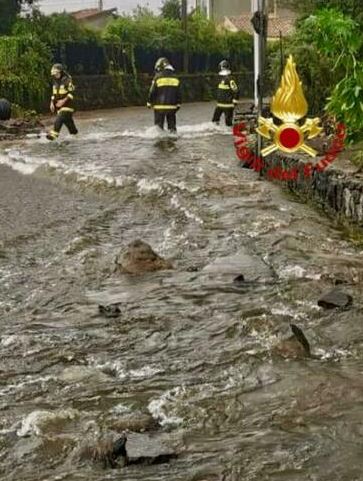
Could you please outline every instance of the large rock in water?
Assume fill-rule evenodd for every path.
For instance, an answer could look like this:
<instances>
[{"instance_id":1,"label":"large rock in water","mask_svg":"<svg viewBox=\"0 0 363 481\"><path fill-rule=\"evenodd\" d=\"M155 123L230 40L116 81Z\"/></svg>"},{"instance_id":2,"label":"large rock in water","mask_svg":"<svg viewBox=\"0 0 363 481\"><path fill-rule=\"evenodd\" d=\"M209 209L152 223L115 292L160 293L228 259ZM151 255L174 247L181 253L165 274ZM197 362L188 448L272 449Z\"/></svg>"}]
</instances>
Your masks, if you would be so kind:
<instances>
[{"instance_id":1,"label":"large rock in water","mask_svg":"<svg viewBox=\"0 0 363 481\"><path fill-rule=\"evenodd\" d=\"M149 245L141 240L135 240L129 244L125 253L121 253L117 256L116 261L117 268L122 272L133 274L140 274L144 272L149 272L167 269L172 269L172 264L168 261L163 259L156 253L153 250Z\"/></svg>"},{"instance_id":2,"label":"large rock in water","mask_svg":"<svg viewBox=\"0 0 363 481\"><path fill-rule=\"evenodd\" d=\"M244 281L253 281L265 279L273 279L273 274L272 269L260 258L256 255L252 254L246 249L241 248L240 251L233 255L217 258L203 268L202 274L207 274L215 278L219 277L228 279L236 285L243 285Z\"/></svg>"},{"instance_id":3,"label":"large rock in water","mask_svg":"<svg viewBox=\"0 0 363 481\"><path fill-rule=\"evenodd\" d=\"M176 450L172 447L171 447L166 439L160 435L151 436L147 434L131 433L127 435L127 445L126 445L128 460L130 464L140 463L153 464L167 462L171 459L177 456Z\"/></svg>"},{"instance_id":4,"label":"large rock in water","mask_svg":"<svg viewBox=\"0 0 363 481\"><path fill-rule=\"evenodd\" d=\"M176 448L172 447L172 442L162 435L158 435L150 436L146 434L141 434L131 433L123 433L121 437L114 439L109 435L101 437L95 442L86 439L77 453L77 457L81 460L89 460L102 463L104 468L111 467L121 467L131 464L152 464L165 463L177 456Z\"/></svg>"},{"instance_id":5,"label":"large rock in water","mask_svg":"<svg viewBox=\"0 0 363 481\"><path fill-rule=\"evenodd\" d=\"M292 331L293 335L287 339L280 341L272 351L285 358L298 359L298 358L311 357L311 352L310 345L301 329L295 325L291 323L290 327Z\"/></svg>"},{"instance_id":6,"label":"large rock in water","mask_svg":"<svg viewBox=\"0 0 363 481\"><path fill-rule=\"evenodd\" d=\"M353 300L352 296L346 294L337 288L335 288L322 296L318 301L318 306L322 307L326 309L341 308L347 307L351 305Z\"/></svg>"}]
</instances>

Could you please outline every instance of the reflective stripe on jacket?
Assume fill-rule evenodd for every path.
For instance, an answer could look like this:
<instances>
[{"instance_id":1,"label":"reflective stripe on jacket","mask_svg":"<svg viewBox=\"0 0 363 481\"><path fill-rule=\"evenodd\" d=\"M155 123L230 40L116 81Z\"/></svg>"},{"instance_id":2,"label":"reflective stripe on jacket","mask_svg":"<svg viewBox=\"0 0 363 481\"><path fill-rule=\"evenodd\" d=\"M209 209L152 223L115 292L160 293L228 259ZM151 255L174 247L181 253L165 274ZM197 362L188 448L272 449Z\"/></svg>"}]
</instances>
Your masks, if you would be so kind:
<instances>
[{"instance_id":1,"label":"reflective stripe on jacket","mask_svg":"<svg viewBox=\"0 0 363 481\"><path fill-rule=\"evenodd\" d=\"M220 78L217 90L216 98L217 102L217 106L223 108L234 108L234 103L238 98L239 89L234 79L229 76L220 76Z\"/></svg>"},{"instance_id":2,"label":"reflective stripe on jacket","mask_svg":"<svg viewBox=\"0 0 363 481\"><path fill-rule=\"evenodd\" d=\"M154 78L151 85L148 98L148 105L153 107L156 110L174 110L180 107L181 99L180 80L175 75L174 71L166 68L165 70L157 74Z\"/></svg>"},{"instance_id":3,"label":"reflective stripe on jacket","mask_svg":"<svg viewBox=\"0 0 363 481\"><path fill-rule=\"evenodd\" d=\"M59 112L64 111L69 111L74 112L74 91L75 89L71 77L66 75L59 79L54 79L53 84L52 97L52 101L56 104L59 100L68 99L64 106L59 109L57 109Z\"/></svg>"}]
</instances>

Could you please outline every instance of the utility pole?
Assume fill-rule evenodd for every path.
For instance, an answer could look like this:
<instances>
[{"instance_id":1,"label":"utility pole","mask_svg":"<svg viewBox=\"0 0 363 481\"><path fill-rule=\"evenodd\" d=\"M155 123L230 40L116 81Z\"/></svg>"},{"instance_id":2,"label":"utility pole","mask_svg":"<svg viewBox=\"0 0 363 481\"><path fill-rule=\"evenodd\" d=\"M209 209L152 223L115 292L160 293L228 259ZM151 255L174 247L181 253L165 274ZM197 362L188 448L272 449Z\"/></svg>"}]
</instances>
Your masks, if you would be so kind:
<instances>
[{"instance_id":1,"label":"utility pole","mask_svg":"<svg viewBox=\"0 0 363 481\"><path fill-rule=\"evenodd\" d=\"M266 48L268 21L267 6L267 0L251 0L251 6L253 14L252 22L254 29L254 100L258 118L262 115L264 91L265 50L266 52ZM262 143L262 139L259 134L257 137L257 156L261 158Z\"/></svg>"},{"instance_id":2,"label":"utility pole","mask_svg":"<svg viewBox=\"0 0 363 481\"><path fill-rule=\"evenodd\" d=\"M103 0L98 0L98 10L101 11L103 10Z\"/></svg>"},{"instance_id":3,"label":"utility pole","mask_svg":"<svg viewBox=\"0 0 363 481\"><path fill-rule=\"evenodd\" d=\"M187 0L182 0L182 8L181 12L182 16L182 26L185 36L184 50L183 61L183 69L185 73L188 73L189 60L188 49L188 38L187 11Z\"/></svg>"},{"instance_id":4,"label":"utility pole","mask_svg":"<svg viewBox=\"0 0 363 481\"><path fill-rule=\"evenodd\" d=\"M258 53L259 45L259 36L255 29L254 32L254 36L253 34L254 42L254 101L255 107L257 110L258 106L258 88L259 64L259 57ZM256 12L258 12L258 6L259 0L251 0L251 12L254 16Z\"/></svg>"}]
</instances>

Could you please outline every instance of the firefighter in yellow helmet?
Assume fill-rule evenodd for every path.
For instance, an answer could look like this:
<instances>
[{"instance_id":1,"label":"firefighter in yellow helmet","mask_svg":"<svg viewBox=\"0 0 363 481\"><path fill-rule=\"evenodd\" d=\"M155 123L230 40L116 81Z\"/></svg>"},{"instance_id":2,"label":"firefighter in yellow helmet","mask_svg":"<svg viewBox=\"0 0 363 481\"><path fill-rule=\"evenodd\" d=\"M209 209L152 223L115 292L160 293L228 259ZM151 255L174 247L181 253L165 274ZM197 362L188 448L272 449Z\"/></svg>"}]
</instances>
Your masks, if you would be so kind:
<instances>
[{"instance_id":1,"label":"firefighter in yellow helmet","mask_svg":"<svg viewBox=\"0 0 363 481\"><path fill-rule=\"evenodd\" d=\"M78 132L73 119L74 107L74 87L71 76L65 72L64 67L60 64L54 64L51 70L51 74L53 81L53 88L50 106L50 111L53 113L57 113L53 128L46 136L48 140L55 140L58 136L63 125L66 125L71 135L76 135Z\"/></svg>"},{"instance_id":2,"label":"firefighter in yellow helmet","mask_svg":"<svg viewBox=\"0 0 363 481\"><path fill-rule=\"evenodd\" d=\"M239 89L235 81L231 76L231 72L229 64L225 59L219 65L219 82L216 95L217 105L215 109L212 121L218 124L223 113L225 117L225 122L227 126L232 126L233 122L233 116L234 108L238 98Z\"/></svg>"},{"instance_id":3,"label":"firefighter in yellow helmet","mask_svg":"<svg viewBox=\"0 0 363 481\"><path fill-rule=\"evenodd\" d=\"M164 127L165 119L167 122L168 130L174 134L176 131L176 113L179 109L181 104L181 99L180 80L176 77L174 68L166 58L163 57L158 59L155 65L155 69L156 73L151 85L148 98L147 107L154 109L154 124L159 126L162 130Z\"/></svg>"}]
</instances>

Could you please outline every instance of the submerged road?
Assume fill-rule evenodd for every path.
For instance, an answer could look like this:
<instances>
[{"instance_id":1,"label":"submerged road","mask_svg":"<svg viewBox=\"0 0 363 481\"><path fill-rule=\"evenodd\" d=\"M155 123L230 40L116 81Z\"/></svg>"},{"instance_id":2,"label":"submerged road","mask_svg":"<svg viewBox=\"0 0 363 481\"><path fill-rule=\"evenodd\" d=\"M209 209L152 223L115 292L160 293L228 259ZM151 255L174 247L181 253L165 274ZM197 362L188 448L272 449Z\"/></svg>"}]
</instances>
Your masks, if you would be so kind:
<instances>
[{"instance_id":1,"label":"submerged road","mask_svg":"<svg viewBox=\"0 0 363 481\"><path fill-rule=\"evenodd\" d=\"M256 173L239 167L229 129L211 125L212 104L184 105L178 116L178 139L167 139L151 126L152 113L140 107L78 115L80 134L76 140L63 133L58 143L32 138L0 146L0 478L4 481L95 481L112 480L139 481L362 481L363 407L362 251L316 210L285 195L278 185L259 180ZM76 455L85 443L95 443L104 435L116 436L126 428L135 431L143 429L167 438L180 455L168 463L106 470ZM173 264L175 269L135 276L113 272L115 256L135 239L142 239ZM318 297L337 283L355 298L349 310L325 310L317 306ZM310 342L314 356L306 359L289 348L290 322L302 328ZM120 317L107 319L98 312L98 304L120 303ZM245 282L233 282L238 274L244 274Z\"/></svg>"}]
</instances>

